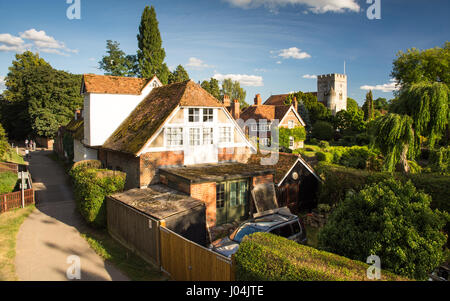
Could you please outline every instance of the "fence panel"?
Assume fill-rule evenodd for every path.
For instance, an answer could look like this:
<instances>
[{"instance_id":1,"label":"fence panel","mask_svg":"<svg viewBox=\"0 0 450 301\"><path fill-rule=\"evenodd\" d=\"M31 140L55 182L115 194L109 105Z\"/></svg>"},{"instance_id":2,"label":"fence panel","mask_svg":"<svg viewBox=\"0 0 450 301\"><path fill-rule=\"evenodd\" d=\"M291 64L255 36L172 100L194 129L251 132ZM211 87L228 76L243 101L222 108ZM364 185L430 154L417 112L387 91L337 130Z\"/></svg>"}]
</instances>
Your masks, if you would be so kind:
<instances>
[{"instance_id":1,"label":"fence panel","mask_svg":"<svg viewBox=\"0 0 450 301\"><path fill-rule=\"evenodd\" d=\"M160 228L161 260L161 266L164 271L170 274L171 278L178 281L230 281L234 280L234 272L231 259L225 257L186 239L162 226Z\"/></svg>"},{"instance_id":2,"label":"fence panel","mask_svg":"<svg viewBox=\"0 0 450 301\"><path fill-rule=\"evenodd\" d=\"M0 162L0 172L8 172L17 173L19 169L18 166L18 164L2 162Z\"/></svg>"},{"instance_id":3,"label":"fence panel","mask_svg":"<svg viewBox=\"0 0 450 301\"><path fill-rule=\"evenodd\" d=\"M7 211L22 207L22 193L21 191L17 191L12 193L0 195L0 212L7 212ZM35 203L34 189L27 189L29 190L24 190L24 200L25 206L27 206Z\"/></svg>"}]
</instances>

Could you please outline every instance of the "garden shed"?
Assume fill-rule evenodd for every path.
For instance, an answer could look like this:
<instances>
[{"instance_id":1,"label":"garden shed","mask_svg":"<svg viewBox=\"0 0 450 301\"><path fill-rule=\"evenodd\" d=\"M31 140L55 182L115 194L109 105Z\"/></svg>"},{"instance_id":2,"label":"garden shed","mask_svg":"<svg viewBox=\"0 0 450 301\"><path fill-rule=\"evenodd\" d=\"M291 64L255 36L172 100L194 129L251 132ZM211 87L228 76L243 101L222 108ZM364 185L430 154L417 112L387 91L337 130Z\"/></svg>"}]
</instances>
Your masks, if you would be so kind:
<instances>
[{"instance_id":1,"label":"garden shed","mask_svg":"<svg viewBox=\"0 0 450 301\"><path fill-rule=\"evenodd\" d=\"M144 189L133 189L121 193L117 193L107 197L107 221L109 233L117 240L130 249L138 254L145 259L159 265L160 263L160 244L159 227L164 226L187 239L204 246L207 244L206 213L205 204L201 201L194 199L187 195L162 185L154 185Z\"/></svg>"}]
</instances>

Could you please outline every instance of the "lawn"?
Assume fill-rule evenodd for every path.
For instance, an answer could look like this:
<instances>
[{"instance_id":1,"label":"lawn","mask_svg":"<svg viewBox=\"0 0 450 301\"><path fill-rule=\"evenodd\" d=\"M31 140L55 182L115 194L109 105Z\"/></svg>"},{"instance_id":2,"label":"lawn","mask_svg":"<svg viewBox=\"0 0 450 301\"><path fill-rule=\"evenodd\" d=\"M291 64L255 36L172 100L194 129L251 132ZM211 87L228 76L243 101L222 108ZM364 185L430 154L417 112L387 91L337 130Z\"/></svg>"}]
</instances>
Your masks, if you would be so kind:
<instances>
[{"instance_id":1,"label":"lawn","mask_svg":"<svg viewBox=\"0 0 450 301\"><path fill-rule=\"evenodd\" d=\"M159 270L156 266L151 265L129 250L124 247L109 235L106 230L97 230L91 229L86 232L81 234L87 241L93 250L105 260L110 262L128 276L132 281L157 281L168 280Z\"/></svg>"},{"instance_id":2,"label":"lawn","mask_svg":"<svg viewBox=\"0 0 450 301\"><path fill-rule=\"evenodd\" d=\"M318 248L318 234L320 230L320 228L316 228L308 225L305 225L307 238L307 245L314 248Z\"/></svg>"},{"instance_id":3,"label":"lawn","mask_svg":"<svg viewBox=\"0 0 450 301\"><path fill-rule=\"evenodd\" d=\"M2 161L19 164L26 164L23 158L23 157L18 154L17 154L15 149L11 148L12 149L7 150L5 154L2 159Z\"/></svg>"},{"instance_id":4,"label":"lawn","mask_svg":"<svg viewBox=\"0 0 450 301\"><path fill-rule=\"evenodd\" d=\"M18 177L16 173L10 172L1 172L0 175L0 194L5 194L9 193L13 191L18 180Z\"/></svg>"},{"instance_id":5,"label":"lawn","mask_svg":"<svg viewBox=\"0 0 450 301\"><path fill-rule=\"evenodd\" d=\"M18 279L15 273L16 237L19 229L21 225L31 212L35 209L34 204L23 209L18 209L8 212L0 214L0 281L13 281Z\"/></svg>"}]
</instances>

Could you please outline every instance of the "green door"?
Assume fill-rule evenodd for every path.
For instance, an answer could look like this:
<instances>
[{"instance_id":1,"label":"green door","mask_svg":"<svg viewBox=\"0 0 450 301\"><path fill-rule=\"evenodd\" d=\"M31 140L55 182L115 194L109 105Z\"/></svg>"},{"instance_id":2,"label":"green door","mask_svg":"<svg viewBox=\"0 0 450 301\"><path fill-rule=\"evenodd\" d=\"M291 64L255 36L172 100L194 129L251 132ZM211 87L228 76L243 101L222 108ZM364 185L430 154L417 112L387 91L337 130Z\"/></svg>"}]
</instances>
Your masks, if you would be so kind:
<instances>
[{"instance_id":1,"label":"green door","mask_svg":"<svg viewBox=\"0 0 450 301\"><path fill-rule=\"evenodd\" d=\"M249 205L248 203L249 191L248 192L249 182L246 178L245 180L240 180L217 183L216 190L216 224L218 225L246 219L248 217Z\"/></svg>"}]
</instances>

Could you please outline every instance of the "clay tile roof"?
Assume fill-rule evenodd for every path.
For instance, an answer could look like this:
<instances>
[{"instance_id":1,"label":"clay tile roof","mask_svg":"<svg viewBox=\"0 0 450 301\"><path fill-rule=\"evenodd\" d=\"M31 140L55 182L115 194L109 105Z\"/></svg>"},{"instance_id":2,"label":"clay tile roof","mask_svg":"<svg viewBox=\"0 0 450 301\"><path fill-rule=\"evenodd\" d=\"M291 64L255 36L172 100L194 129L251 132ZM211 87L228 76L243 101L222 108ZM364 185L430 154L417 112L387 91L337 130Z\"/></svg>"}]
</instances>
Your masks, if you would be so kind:
<instances>
[{"instance_id":1,"label":"clay tile roof","mask_svg":"<svg viewBox=\"0 0 450 301\"><path fill-rule=\"evenodd\" d=\"M110 76L90 74L83 75L83 80L85 92L89 93L110 94L121 94L136 95L140 95L142 90L146 85L149 81L148 79L128 77L124 77Z\"/></svg>"},{"instance_id":2,"label":"clay tile roof","mask_svg":"<svg viewBox=\"0 0 450 301\"><path fill-rule=\"evenodd\" d=\"M245 121L249 119L259 120L264 119L270 121L278 119L280 122L289 110L291 106L287 105L276 106L274 105L263 105L255 106L257 105L252 105L245 110L240 114L240 118Z\"/></svg>"},{"instance_id":3,"label":"clay tile roof","mask_svg":"<svg viewBox=\"0 0 450 301\"><path fill-rule=\"evenodd\" d=\"M137 155L142 148L146 143L159 129L174 110L179 106L223 107L220 102L197 84L190 80L184 82L167 85L153 89L151 93L142 101L107 140L103 146L104 148L133 154Z\"/></svg>"},{"instance_id":4,"label":"clay tile roof","mask_svg":"<svg viewBox=\"0 0 450 301\"><path fill-rule=\"evenodd\" d=\"M284 103L286 99L289 94L282 94L278 95L273 95L268 98L264 103L264 105L285 105L285 103Z\"/></svg>"}]
</instances>

